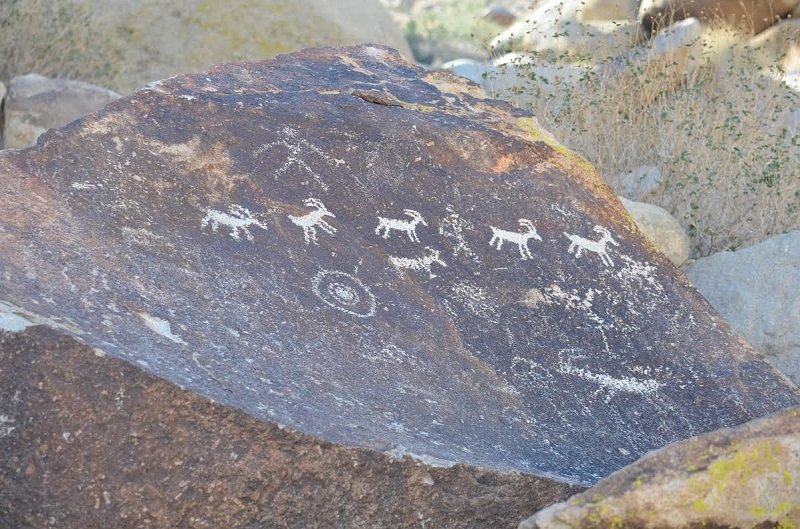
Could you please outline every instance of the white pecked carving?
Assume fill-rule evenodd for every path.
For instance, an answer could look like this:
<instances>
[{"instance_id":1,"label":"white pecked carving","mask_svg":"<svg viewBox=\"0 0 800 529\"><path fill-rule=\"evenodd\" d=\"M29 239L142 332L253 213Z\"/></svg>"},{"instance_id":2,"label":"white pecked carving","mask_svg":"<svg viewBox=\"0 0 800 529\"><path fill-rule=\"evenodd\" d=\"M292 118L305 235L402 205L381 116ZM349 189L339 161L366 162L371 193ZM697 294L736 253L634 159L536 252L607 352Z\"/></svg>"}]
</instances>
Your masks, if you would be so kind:
<instances>
[{"instance_id":1,"label":"white pecked carving","mask_svg":"<svg viewBox=\"0 0 800 529\"><path fill-rule=\"evenodd\" d=\"M601 234L601 238L596 241L586 239L577 235L572 235L564 232L564 235L570 239L571 243L567 252L574 253L576 258L579 258L584 250L599 254L603 263L607 266L613 266L613 262L607 252L607 245L611 244L619 247L619 243L612 238L609 230L601 226L597 225L593 228L595 232Z\"/></svg>"},{"instance_id":2,"label":"white pecked carving","mask_svg":"<svg viewBox=\"0 0 800 529\"><path fill-rule=\"evenodd\" d=\"M323 190L327 190L328 187L317 172L307 164L305 160L309 157L307 153L314 154L328 163L332 163L329 156L324 152L313 144L301 138L298 138L298 131L290 127L284 127L281 132L283 133L285 139L278 140L261 146L252 153L254 158L276 147L282 147L286 149L287 153L286 158L283 165L276 170L275 176L283 174L293 166L300 168L312 176L317 182Z\"/></svg>"},{"instance_id":3,"label":"white pecked carving","mask_svg":"<svg viewBox=\"0 0 800 529\"><path fill-rule=\"evenodd\" d=\"M421 223L424 227L428 225L420 213L415 210L409 209L403 209L404 213L412 219L409 221L379 217L379 223L375 230L376 234L381 235L384 239L388 239L391 231L394 230L405 232L412 242L420 242L416 232L416 226Z\"/></svg>"},{"instance_id":4,"label":"white pecked carving","mask_svg":"<svg viewBox=\"0 0 800 529\"><path fill-rule=\"evenodd\" d=\"M207 209L205 217L201 220L201 228L204 228L210 224L212 232L216 232L220 225L228 226L231 230L231 237L238 241L242 234L248 240L253 240L253 236L247 227L254 226L267 230L267 226L254 217L249 210L239 205L229 205L228 213L213 209Z\"/></svg>"},{"instance_id":5,"label":"white pecked carving","mask_svg":"<svg viewBox=\"0 0 800 529\"><path fill-rule=\"evenodd\" d=\"M376 309L376 299L368 287L356 278L344 272L338 271L321 270L312 280L313 291L326 305L343 312L359 318L367 318L375 315Z\"/></svg>"},{"instance_id":6,"label":"white pecked carving","mask_svg":"<svg viewBox=\"0 0 800 529\"><path fill-rule=\"evenodd\" d=\"M389 260L395 267L414 270L425 270L429 275L431 279L438 277L432 272L431 268L433 264L437 264L443 267L447 267L447 265L440 257L440 252L437 250L426 246L428 253L422 257L416 258L408 258L389 256Z\"/></svg>"},{"instance_id":7,"label":"white pecked carving","mask_svg":"<svg viewBox=\"0 0 800 529\"><path fill-rule=\"evenodd\" d=\"M509 242L517 244L522 260L532 259L532 255L528 247L528 242L531 238L542 242L541 238L537 233L536 229L532 221L525 219L519 219L518 224L526 231L520 232L513 232L490 226L493 235L490 241L490 245L495 246L497 250L501 250L503 242Z\"/></svg>"},{"instance_id":8,"label":"white pecked carving","mask_svg":"<svg viewBox=\"0 0 800 529\"><path fill-rule=\"evenodd\" d=\"M315 208L314 211L300 217L288 215L289 219L296 225L302 227L304 231L304 239L306 244L312 243L318 244L316 233L316 227L331 235L333 235L337 230L322 218L328 216L335 218L334 214L328 210L320 200L315 198L309 198L304 201L304 205L311 208Z\"/></svg>"}]
</instances>

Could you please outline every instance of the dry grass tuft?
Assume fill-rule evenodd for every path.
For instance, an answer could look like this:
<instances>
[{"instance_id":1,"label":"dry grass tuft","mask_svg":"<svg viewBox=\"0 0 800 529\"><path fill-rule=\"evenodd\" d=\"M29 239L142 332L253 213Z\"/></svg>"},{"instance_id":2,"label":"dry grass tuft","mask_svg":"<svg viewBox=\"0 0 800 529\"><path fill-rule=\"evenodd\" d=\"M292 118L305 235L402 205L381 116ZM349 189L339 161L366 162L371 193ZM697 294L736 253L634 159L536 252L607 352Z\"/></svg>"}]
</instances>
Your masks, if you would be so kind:
<instances>
[{"instance_id":1,"label":"dry grass tuft","mask_svg":"<svg viewBox=\"0 0 800 529\"><path fill-rule=\"evenodd\" d=\"M86 2L75 0L0 0L0 80L7 81L16 76L35 72L47 76L85 81L109 87L122 65L121 60L125 36L100 31L91 21L91 9ZM70 50L70 55L65 55L61 50Z\"/></svg>"},{"instance_id":2,"label":"dry grass tuft","mask_svg":"<svg viewBox=\"0 0 800 529\"><path fill-rule=\"evenodd\" d=\"M691 50L691 55L644 65L627 64L623 74L605 75L598 70L587 70L578 82L550 75L546 84L540 82L542 70L532 54L526 54L527 64L517 64L519 82L515 88L518 102L522 101L560 142L586 157L619 194L659 205L674 214L692 239L692 257L749 246L775 235L800 227L800 96L777 81L756 59L759 50L750 50L743 46L725 47L722 54L705 39ZM661 172L661 184L654 190L626 192L622 176L642 166L656 166ZM694 65L686 75L686 63Z\"/></svg>"}]
</instances>

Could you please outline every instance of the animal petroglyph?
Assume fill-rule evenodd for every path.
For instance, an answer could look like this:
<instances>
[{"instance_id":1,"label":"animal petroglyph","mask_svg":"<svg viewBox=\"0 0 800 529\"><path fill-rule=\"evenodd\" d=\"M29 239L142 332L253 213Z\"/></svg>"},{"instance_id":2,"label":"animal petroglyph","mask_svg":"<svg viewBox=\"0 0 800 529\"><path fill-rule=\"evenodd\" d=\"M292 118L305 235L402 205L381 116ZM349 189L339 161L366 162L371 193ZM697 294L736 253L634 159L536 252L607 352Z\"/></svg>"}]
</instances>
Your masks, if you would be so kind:
<instances>
[{"instance_id":1,"label":"animal petroglyph","mask_svg":"<svg viewBox=\"0 0 800 529\"><path fill-rule=\"evenodd\" d=\"M394 230L405 232L412 242L420 242L416 232L416 226L421 223L424 227L428 225L420 213L415 210L409 209L403 209L404 213L412 219L409 221L379 217L379 223L375 230L376 234L381 235L384 239L388 239L391 231Z\"/></svg>"},{"instance_id":2,"label":"animal petroglyph","mask_svg":"<svg viewBox=\"0 0 800 529\"><path fill-rule=\"evenodd\" d=\"M255 226L267 230L267 226L254 217L252 213L247 209L239 205L233 205L229 206L228 213L214 209L207 209L206 214L201 222L201 228L204 228L210 224L212 232L216 232L221 224L231 229L231 237L238 241L242 235L248 240L253 241L253 236L248 227Z\"/></svg>"},{"instance_id":3,"label":"animal petroglyph","mask_svg":"<svg viewBox=\"0 0 800 529\"><path fill-rule=\"evenodd\" d=\"M294 166L298 167L312 176L317 182L323 190L327 190L328 186L324 182L319 174L306 163L307 158L306 153L313 153L330 164L330 157L320 149L311 143L303 139L298 138L298 131L290 127L283 127L282 132L285 138L261 146L252 153L254 158L276 147L283 147L287 150L286 158L282 166L275 171L276 178L287 171Z\"/></svg>"},{"instance_id":4,"label":"animal petroglyph","mask_svg":"<svg viewBox=\"0 0 800 529\"><path fill-rule=\"evenodd\" d=\"M425 270L431 279L438 277L431 270L432 264L437 264L443 267L447 267L447 265L440 257L440 251L426 246L428 253L422 257L414 258L408 258L389 256L389 260L395 267L414 270Z\"/></svg>"},{"instance_id":5,"label":"animal petroglyph","mask_svg":"<svg viewBox=\"0 0 800 529\"><path fill-rule=\"evenodd\" d=\"M331 235L335 234L337 230L325 221L323 217L327 216L335 218L334 214L328 210L320 200L315 198L309 198L304 201L304 205L311 208L315 208L314 211L302 216L288 215L289 219L296 225L302 227L304 232L304 239L306 244L314 243L318 244L316 233L316 228L320 228L325 232Z\"/></svg>"},{"instance_id":6,"label":"animal petroglyph","mask_svg":"<svg viewBox=\"0 0 800 529\"><path fill-rule=\"evenodd\" d=\"M564 235L570 239L571 243L567 252L574 253L576 258L579 258L584 250L598 254L603 262L607 266L613 266L613 262L607 252L607 245L611 244L619 247L619 243L612 238L608 229L598 225L593 228L596 233L601 234L601 238L597 241L586 239L577 235L572 235L564 232Z\"/></svg>"},{"instance_id":7,"label":"animal petroglyph","mask_svg":"<svg viewBox=\"0 0 800 529\"><path fill-rule=\"evenodd\" d=\"M370 290L358 279L344 272L323 270L312 279L313 291L325 304L333 308L360 318L372 317L376 311L376 299Z\"/></svg>"},{"instance_id":8,"label":"animal petroglyph","mask_svg":"<svg viewBox=\"0 0 800 529\"><path fill-rule=\"evenodd\" d=\"M536 229L532 221L525 219L519 219L518 224L526 231L520 232L512 232L490 226L493 235L490 241L490 246L496 246L496 250L501 250L503 242L509 242L517 244L522 260L526 260L533 257L528 247L528 242L531 238L542 242L541 238L537 233Z\"/></svg>"}]
</instances>

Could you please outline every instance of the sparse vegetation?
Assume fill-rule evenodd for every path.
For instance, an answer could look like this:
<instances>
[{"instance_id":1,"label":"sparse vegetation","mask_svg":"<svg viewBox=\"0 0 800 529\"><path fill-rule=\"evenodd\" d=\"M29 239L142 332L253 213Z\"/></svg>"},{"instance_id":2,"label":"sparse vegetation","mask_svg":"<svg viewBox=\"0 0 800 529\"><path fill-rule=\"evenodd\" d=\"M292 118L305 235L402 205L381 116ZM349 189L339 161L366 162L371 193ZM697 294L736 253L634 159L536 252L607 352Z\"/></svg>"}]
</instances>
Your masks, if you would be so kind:
<instances>
[{"instance_id":1,"label":"sparse vegetation","mask_svg":"<svg viewBox=\"0 0 800 529\"><path fill-rule=\"evenodd\" d=\"M120 67L122 54L122 36L102 33L90 22L91 8L88 3L77 0L0 0L0 80L7 81L16 76L34 72L49 76L86 81L105 86L110 86ZM65 54L62 50L68 50L70 54Z\"/></svg>"},{"instance_id":2,"label":"sparse vegetation","mask_svg":"<svg viewBox=\"0 0 800 529\"><path fill-rule=\"evenodd\" d=\"M618 57L608 57L605 68L580 70L570 66L593 54L576 52L555 58L552 53L537 54L520 50L520 59L509 66L519 82L504 80L503 98L533 111L542 125L566 146L584 156L619 194L664 207L678 219L692 240L692 257L749 246L775 235L800 227L800 95L774 79L780 73L780 60L770 69L764 66L763 54L738 43L734 35L716 33L692 48L690 56L645 63L621 63ZM426 27L435 29L439 39L460 38L475 25L480 6L470 0L454 0L446 4L446 12L431 12ZM623 176L643 166L657 166L662 178L658 189L632 193L624 191ZM474 35L473 46L481 49L494 35ZM410 29L420 33L420 23ZM473 22L464 20L467 12Z\"/></svg>"},{"instance_id":3,"label":"sparse vegetation","mask_svg":"<svg viewBox=\"0 0 800 529\"><path fill-rule=\"evenodd\" d=\"M660 205L674 214L691 238L693 257L749 246L774 235L800 228L800 126L790 124L800 117L800 96L773 78L744 46L734 47L728 56L711 60L712 50L699 46L690 60L698 65L687 75L680 61L662 61L644 65L624 64L623 73L603 75L601 70L587 70L580 80L550 76L543 82L538 62L527 53L526 62L515 66L519 80L516 96L536 114L541 124L565 145L586 157L616 191L623 195L623 176L641 166L657 166L663 178L658 190L627 197Z\"/></svg>"}]
</instances>

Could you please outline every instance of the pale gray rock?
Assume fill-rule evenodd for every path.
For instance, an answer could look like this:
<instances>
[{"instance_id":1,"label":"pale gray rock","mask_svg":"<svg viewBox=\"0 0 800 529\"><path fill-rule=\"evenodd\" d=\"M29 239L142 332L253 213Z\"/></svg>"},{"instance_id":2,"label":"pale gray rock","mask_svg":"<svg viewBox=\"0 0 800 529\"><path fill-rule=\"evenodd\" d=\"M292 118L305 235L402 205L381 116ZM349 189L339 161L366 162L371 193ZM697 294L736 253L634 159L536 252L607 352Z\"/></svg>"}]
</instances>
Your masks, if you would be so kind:
<instances>
[{"instance_id":1,"label":"pale gray rock","mask_svg":"<svg viewBox=\"0 0 800 529\"><path fill-rule=\"evenodd\" d=\"M659 188L662 181L662 177L659 168L655 166L641 166L624 175L620 178L622 186L622 191L626 196L633 197L645 197Z\"/></svg>"},{"instance_id":2,"label":"pale gray rock","mask_svg":"<svg viewBox=\"0 0 800 529\"><path fill-rule=\"evenodd\" d=\"M609 22L605 19L599 20L589 19L584 16L584 3L580 0L549 0L536 6L533 11L508 29L491 42L490 47L498 52L515 50L548 52L555 56L564 55L579 55L590 58L595 62L622 54L628 50L637 39L638 23L626 20Z\"/></svg>"},{"instance_id":3,"label":"pale gray rock","mask_svg":"<svg viewBox=\"0 0 800 529\"><path fill-rule=\"evenodd\" d=\"M698 260L684 270L689 279L723 317L756 349L766 355L766 359L796 383L800 385L800 231L794 231L770 239L754 246L735 252L721 252Z\"/></svg>"},{"instance_id":4,"label":"pale gray rock","mask_svg":"<svg viewBox=\"0 0 800 529\"><path fill-rule=\"evenodd\" d=\"M98 109L121 96L115 92L83 82L49 78L35 73L16 77L11 80L5 103L5 122L3 132L3 148L24 148L34 145L40 135L49 129L63 126Z\"/></svg>"},{"instance_id":5,"label":"pale gray rock","mask_svg":"<svg viewBox=\"0 0 800 529\"><path fill-rule=\"evenodd\" d=\"M655 205L632 201L620 196L623 204L639 228L649 240L677 266L681 266L688 259L690 242L688 237L676 219L665 210Z\"/></svg>"}]
</instances>

